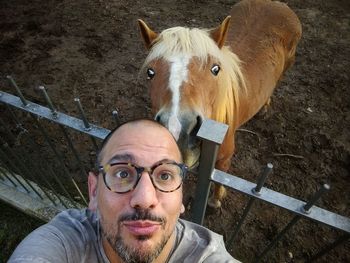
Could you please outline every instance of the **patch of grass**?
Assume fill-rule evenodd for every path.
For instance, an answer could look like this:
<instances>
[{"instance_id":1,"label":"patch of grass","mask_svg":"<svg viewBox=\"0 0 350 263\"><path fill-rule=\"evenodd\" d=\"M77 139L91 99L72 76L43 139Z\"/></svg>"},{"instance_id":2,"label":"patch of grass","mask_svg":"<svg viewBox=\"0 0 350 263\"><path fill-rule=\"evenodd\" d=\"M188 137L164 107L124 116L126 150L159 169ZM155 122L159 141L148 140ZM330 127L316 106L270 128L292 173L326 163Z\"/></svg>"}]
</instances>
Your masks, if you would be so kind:
<instances>
[{"instance_id":1,"label":"patch of grass","mask_svg":"<svg viewBox=\"0 0 350 263\"><path fill-rule=\"evenodd\" d=\"M34 218L19 211L13 208L2 202L0 202L0 263L8 262L7 261L17 246L28 234L41 225L45 223L38 219Z\"/></svg>"}]
</instances>

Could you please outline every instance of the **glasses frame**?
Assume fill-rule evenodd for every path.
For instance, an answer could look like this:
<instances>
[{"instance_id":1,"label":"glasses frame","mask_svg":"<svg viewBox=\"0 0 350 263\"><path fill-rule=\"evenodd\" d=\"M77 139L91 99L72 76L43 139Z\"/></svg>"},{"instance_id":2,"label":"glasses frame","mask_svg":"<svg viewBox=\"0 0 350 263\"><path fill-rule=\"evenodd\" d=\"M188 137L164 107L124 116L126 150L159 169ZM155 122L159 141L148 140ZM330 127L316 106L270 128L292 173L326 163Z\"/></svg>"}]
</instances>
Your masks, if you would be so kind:
<instances>
[{"instance_id":1,"label":"glasses frame","mask_svg":"<svg viewBox=\"0 0 350 263\"><path fill-rule=\"evenodd\" d=\"M122 193L127 193L134 190L137 186L139 182L143 172L147 172L155 189L156 189L162 192L167 193L173 192L179 189L182 185L187 173L188 169L186 165L182 163L178 163L174 161L161 161L156 163L150 167L145 167L139 166L133 163L127 162L118 162L108 163L104 166L100 165L98 168L100 173L102 173L104 182L106 187L111 191L115 193L124 194ZM126 191L122 191L122 192L112 190L107 183L106 179L106 175L111 167L120 164L127 165L132 167L136 169L137 174L137 178L133 187L130 189ZM180 168L181 172L180 176L182 177L181 183L180 184L176 189L168 191L163 190L158 188L155 184L152 177L153 171L158 167L164 164L172 164L177 166Z\"/></svg>"}]
</instances>

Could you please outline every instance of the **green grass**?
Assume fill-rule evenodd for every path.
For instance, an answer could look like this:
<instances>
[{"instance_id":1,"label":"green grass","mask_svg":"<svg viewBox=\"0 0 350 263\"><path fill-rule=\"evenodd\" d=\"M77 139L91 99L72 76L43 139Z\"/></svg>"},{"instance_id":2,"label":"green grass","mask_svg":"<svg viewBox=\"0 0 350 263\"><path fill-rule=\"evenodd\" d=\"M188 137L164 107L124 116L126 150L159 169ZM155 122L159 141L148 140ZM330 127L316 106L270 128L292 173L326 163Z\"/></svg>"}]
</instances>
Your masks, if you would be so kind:
<instances>
[{"instance_id":1,"label":"green grass","mask_svg":"<svg viewBox=\"0 0 350 263\"><path fill-rule=\"evenodd\" d=\"M28 234L41 225L45 223L38 219L29 216L13 208L2 202L0 202L0 263L7 262L7 261L16 247Z\"/></svg>"}]
</instances>

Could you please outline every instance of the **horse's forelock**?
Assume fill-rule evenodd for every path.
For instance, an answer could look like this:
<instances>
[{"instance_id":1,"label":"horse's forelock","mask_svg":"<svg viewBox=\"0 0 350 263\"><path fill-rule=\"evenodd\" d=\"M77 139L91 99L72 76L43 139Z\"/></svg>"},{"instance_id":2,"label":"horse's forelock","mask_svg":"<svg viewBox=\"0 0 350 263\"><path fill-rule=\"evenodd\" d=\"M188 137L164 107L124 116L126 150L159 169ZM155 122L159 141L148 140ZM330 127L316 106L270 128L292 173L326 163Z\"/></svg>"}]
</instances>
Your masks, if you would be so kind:
<instances>
[{"instance_id":1,"label":"horse's forelock","mask_svg":"<svg viewBox=\"0 0 350 263\"><path fill-rule=\"evenodd\" d=\"M196 28L191 29L183 27L176 27L167 29L160 33L153 46L144 64L146 64L155 59L160 58L167 60L171 58L180 54L184 54L193 57L197 57L200 62L204 64L206 63L209 55L218 59L220 59L221 53L215 42L210 37L208 31Z\"/></svg>"}]
</instances>

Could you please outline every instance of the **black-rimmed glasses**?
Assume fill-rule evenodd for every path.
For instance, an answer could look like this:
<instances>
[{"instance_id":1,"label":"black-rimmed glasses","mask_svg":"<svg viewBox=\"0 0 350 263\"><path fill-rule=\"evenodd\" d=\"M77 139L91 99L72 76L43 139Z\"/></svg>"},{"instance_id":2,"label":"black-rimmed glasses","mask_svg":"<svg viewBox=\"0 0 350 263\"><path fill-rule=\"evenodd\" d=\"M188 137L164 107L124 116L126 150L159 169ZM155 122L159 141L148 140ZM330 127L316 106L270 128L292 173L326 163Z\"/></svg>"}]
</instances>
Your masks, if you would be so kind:
<instances>
[{"instance_id":1,"label":"black-rimmed glasses","mask_svg":"<svg viewBox=\"0 0 350 263\"><path fill-rule=\"evenodd\" d=\"M104 183L108 189L116 193L125 193L134 189L137 185L143 172L147 172L148 173L155 188L162 192L173 192L180 188L187 171L187 165L177 163L173 161L162 161L155 164L151 167L141 167L131 163L121 162L110 163L99 167L99 171L103 174Z\"/></svg>"}]
</instances>

